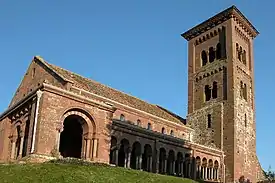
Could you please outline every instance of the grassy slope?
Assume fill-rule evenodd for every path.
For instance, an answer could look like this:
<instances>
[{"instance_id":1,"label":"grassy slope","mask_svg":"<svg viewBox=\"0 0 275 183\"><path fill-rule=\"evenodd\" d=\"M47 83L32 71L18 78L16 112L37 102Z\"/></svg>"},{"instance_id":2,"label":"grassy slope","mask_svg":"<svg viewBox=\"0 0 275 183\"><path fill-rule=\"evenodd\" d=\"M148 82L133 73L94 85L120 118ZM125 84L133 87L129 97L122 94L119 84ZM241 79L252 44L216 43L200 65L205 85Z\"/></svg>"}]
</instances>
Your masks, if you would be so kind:
<instances>
[{"instance_id":1,"label":"grassy slope","mask_svg":"<svg viewBox=\"0 0 275 183\"><path fill-rule=\"evenodd\" d=\"M46 163L48 164L38 164L16 165L0 165L0 183L32 183L34 182L43 183L81 183L138 183L136 182L157 183L196 183L193 181L188 179L184 179L180 178L149 173L145 172L126 169L122 168L110 167L98 165L86 166L82 165L62 164Z\"/></svg>"}]
</instances>

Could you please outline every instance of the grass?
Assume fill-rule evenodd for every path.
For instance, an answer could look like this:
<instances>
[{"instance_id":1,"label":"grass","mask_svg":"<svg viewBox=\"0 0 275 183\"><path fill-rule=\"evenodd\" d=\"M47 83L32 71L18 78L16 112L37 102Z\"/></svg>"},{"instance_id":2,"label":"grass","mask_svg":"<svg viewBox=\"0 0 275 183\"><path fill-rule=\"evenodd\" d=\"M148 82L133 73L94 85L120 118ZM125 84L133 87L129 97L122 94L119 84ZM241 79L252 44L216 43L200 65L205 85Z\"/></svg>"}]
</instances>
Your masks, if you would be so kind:
<instances>
[{"instance_id":1,"label":"grass","mask_svg":"<svg viewBox=\"0 0 275 183\"><path fill-rule=\"evenodd\" d=\"M76 164L60 162L51 162L53 163L35 164L18 164L0 165L0 182L3 183L136 183L140 182L153 183L194 183L196 182L189 179L186 179L169 176L160 175L156 174L133 170L116 167L112 167L104 165L88 164Z\"/></svg>"}]
</instances>

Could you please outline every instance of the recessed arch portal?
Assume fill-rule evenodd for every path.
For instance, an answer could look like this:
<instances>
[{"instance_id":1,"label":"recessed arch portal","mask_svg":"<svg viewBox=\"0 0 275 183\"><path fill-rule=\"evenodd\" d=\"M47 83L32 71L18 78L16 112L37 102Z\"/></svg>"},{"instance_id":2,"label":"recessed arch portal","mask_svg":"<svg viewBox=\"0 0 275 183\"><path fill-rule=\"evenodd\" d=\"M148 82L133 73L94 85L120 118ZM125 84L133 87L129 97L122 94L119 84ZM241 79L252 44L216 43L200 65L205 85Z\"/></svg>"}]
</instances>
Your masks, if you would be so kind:
<instances>
[{"instance_id":1,"label":"recessed arch portal","mask_svg":"<svg viewBox=\"0 0 275 183\"><path fill-rule=\"evenodd\" d=\"M64 130L63 131L61 134L60 138L60 142L59 151L62 156L65 157L81 158L82 147L83 129L83 123L85 123L85 121L82 117L75 115L71 115L66 118L65 119L63 125Z\"/></svg>"},{"instance_id":2,"label":"recessed arch portal","mask_svg":"<svg viewBox=\"0 0 275 183\"><path fill-rule=\"evenodd\" d=\"M61 120L63 123L60 130L59 149L60 154L64 157L85 158L89 160L90 156L97 157L97 142L92 139L96 137L96 127L95 123L93 119L89 113L84 110L74 108L69 110L62 116ZM93 143L93 148L92 146Z\"/></svg>"}]
</instances>

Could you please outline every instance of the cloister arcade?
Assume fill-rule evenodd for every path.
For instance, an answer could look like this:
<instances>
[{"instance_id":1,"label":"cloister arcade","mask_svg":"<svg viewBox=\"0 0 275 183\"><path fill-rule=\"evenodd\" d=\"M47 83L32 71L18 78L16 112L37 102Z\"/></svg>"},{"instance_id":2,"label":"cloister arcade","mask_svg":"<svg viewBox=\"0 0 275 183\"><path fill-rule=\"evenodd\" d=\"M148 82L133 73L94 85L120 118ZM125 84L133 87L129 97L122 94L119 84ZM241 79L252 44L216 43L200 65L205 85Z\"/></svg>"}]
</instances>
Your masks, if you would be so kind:
<instances>
[{"instance_id":1,"label":"cloister arcade","mask_svg":"<svg viewBox=\"0 0 275 183\"><path fill-rule=\"evenodd\" d=\"M184 147L183 143L178 139L174 137L166 137L170 135L163 134L146 129L142 129L136 126L129 124L114 122L113 125L114 125L111 138L110 157L110 164L122 167L155 173L163 174L194 179L199 179L207 181L217 182L220 180L219 176L220 166L218 160L206 159L206 157L194 156L192 149ZM178 143L173 143L173 138L175 142L179 140ZM150 132L152 134L147 138Z\"/></svg>"}]
</instances>

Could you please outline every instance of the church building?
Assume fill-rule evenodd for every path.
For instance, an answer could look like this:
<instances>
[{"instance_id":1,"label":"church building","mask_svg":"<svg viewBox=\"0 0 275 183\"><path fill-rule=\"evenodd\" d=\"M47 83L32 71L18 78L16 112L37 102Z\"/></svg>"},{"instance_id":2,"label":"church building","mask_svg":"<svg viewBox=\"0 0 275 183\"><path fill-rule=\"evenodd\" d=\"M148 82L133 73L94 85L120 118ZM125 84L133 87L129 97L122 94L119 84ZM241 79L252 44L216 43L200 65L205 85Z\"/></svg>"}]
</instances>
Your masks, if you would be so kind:
<instances>
[{"instance_id":1,"label":"church building","mask_svg":"<svg viewBox=\"0 0 275 183\"><path fill-rule=\"evenodd\" d=\"M238 182L241 178L248 179L254 183L263 178L263 171L257 158L256 149L255 103L254 80L253 40L259 33L243 14L236 7L232 6L180 35L188 41L188 113L186 119L160 106L148 103L140 99L49 63L39 56L35 56L31 62L28 69L9 106L0 116L0 162L21 161L43 162L56 158L71 157L154 173L183 177L210 182Z\"/></svg>"}]
</instances>

